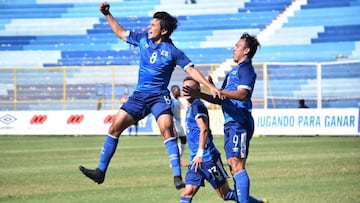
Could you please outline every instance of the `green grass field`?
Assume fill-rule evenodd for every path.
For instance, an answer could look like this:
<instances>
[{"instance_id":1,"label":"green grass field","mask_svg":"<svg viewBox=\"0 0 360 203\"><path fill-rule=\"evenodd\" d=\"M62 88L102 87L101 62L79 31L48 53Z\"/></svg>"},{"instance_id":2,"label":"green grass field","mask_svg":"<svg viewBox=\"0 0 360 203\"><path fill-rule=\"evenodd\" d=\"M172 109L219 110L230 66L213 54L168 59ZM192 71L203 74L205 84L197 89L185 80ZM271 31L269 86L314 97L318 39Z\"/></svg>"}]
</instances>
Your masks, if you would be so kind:
<instances>
[{"instance_id":1,"label":"green grass field","mask_svg":"<svg viewBox=\"0 0 360 203\"><path fill-rule=\"evenodd\" d=\"M98 185L83 176L77 168L81 164L92 168L97 166L100 151L104 140L104 136L84 136L80 137L62 136L0 136L0 202L32 202L36 203L79 202L86 202L165 203L179 202L180 191L176 190L172 182L172 173L167 160L166 150L159 136L121 137L117 151L112 160L104 184ZM251 192L254 196L267 198L273 203L299 202L303 203L342 202L360 202L360 137L259 137L252 140L247 167L251 180ZM193 202L204 203L222 202L209 185L199 191ZM222 137L216 137L215 141L218 147L222 151ZM186 150L184 160L189 158ZM232 179L228 180L233 185Z\"/></svg>"}]
</instances>

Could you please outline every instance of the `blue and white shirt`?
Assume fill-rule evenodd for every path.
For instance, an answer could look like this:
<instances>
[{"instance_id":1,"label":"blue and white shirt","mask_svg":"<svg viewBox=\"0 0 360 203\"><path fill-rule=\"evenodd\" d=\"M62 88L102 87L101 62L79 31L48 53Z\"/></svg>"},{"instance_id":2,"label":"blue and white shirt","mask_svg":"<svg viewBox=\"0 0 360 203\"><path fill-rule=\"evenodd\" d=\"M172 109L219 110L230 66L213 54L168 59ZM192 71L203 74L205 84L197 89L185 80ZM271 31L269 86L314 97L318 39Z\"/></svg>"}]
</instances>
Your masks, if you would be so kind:
<instances>
[{"instance_id":1,"label":"blue and white shirt","mask_svg":"<svg viewBox=\"0 0 360 203\"><path fill-rule=\"evenodd\" d=\"M248 94L245 100L241 101L233 99L226 99L222 100L222 108L224 116L224 123L235 122L242 123L249 119L249 114L252 110L252 103L251 99L254 88L256 78L256 74L253 66L252 65L251 59L247 59L233 68L227 74L222 86L222 89L230 91L235 91L239 89L239 88L243 88L247 90Z\"/></svg>"},{"instance_id":2,"label":"blue and white shirt","mask_svg":"<svg viewBox=\"0 0 360 203\"><path fill-rule=\"evenodd\" d=\"M179 65L184 71L190 66L194 64L191 61L182 51L175 47L171 40L157 44L154 44L148 37L148 33L128 32L127 41L128 43L139 47L140 51L140 64L138 76L138 80L136 90L140 91L151 92L158 92L163 90L167 90L168 85L172 74L176 65Z\"/></svg>"},{"instance_id":3,"label":"blue and white shirt","mask_svg":"<svg viewBox=\"0 0 360 203\"><path fill-rule=\"evenodd\" d=\"M199 117L203 117L208 121L208 125L210 125L209 122L208 110L204 104L200 99L196 99L187 110L186 115L186 135L190 156L190 161L192 161L196 155L199 147L200 128L199 130L199 128L196 121ZM213 142L213 136L210 129L209 129L204 151L203 156L203 160L204 162L209 161L212 159L212 154L219 154L219 152L216 148Z\"/></svg>"}]
</instances>

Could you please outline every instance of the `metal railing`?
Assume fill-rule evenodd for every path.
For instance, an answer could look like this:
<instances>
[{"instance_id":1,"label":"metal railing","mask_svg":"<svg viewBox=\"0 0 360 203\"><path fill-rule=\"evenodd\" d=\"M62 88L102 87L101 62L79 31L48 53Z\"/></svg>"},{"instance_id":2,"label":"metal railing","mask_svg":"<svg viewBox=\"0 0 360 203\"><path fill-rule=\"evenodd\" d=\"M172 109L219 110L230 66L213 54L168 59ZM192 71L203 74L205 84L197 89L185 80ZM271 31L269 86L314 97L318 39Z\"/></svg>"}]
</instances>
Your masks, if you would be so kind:
<instances>
[{"instance_id":1,"label":"metal railing","mask_svg":"<svg viewBox=\"0 0 360 203\"><path fill-rule=\"evenodd\" d=\"M138 67L134 66L92 66L88 67L53 67L49 68L37 67L0 67L0 111L13 110L93 110L100 109L111 110L119 108L121 98L126 94L131 93L134 89L137 81ZM356 61L342 61L323 63L254 63L255 70L258 76L253 96L253 108L297 108L299 99L304 99L311 108L360 107L360 60ZM174 84L180 85L187 74L179 68L175 68L169 87ZM221 64L211 64L207 65L197 65L200 71L206 76L211 74ZM219 106L210 105L213 110ZM220 87L222 81L216 85Z\"/></svg>"}]
</instances>

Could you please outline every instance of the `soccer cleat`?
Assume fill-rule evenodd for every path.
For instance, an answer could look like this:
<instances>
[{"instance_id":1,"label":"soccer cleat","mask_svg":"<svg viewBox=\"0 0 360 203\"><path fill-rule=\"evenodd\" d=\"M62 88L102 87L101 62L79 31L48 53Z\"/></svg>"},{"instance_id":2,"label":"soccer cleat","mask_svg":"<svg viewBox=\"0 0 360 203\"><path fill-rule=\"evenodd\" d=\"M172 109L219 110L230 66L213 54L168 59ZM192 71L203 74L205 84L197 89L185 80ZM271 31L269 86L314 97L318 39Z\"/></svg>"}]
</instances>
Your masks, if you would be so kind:
<instances>
[{"instance_id":1,"label":"soccer cleat","mask_svg":"<svg viewBox=\"0 0 360 203\"><path fill-rule=\"evenodd\" d=\"M82 166L79 166L79 170L86 176L90 179L99 184L103 183L105 178L105 173L99 169L97 168L94 170L88 169Z\"/></svg>"},{"instance_id":2,"label":"soccer cleat","mask_svg":"<svg viewBox=\"0 0 360 203\"><path fill-rule=\"evenodd\" d=\"M185 183L183 181L181 176L174 176L174 183L177 190L178 188L178 190L185 187Z\"/></svg>"}]
</instances>

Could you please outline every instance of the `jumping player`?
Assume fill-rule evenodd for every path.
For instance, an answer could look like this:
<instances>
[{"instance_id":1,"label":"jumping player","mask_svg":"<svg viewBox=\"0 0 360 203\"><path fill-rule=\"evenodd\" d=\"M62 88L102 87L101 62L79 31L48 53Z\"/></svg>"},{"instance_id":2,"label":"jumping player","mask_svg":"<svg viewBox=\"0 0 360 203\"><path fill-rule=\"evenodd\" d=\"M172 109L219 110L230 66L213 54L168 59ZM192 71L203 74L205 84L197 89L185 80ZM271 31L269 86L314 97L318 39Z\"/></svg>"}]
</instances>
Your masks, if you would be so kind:
<instances>
[{"instance_id":1,"label":"jumping player","mask_svg":"<svg viewBox=\"0 0 360 203\"><path fill-rule=\"evenodd\" d=\"M185 179L185 187L181 193L180 202L183 203L191 203L193 198L200 188L200 186L204 186L204 180L208 181L220 197L225 200L232 200L236 201L236 192L230 189L227 180L228 176L221 160L220 153L213 142L213 136L209 127L209 118L208 111L204 104L200 99L184 93L184 96L188 102L188 108L186 114L186 134L188 142L188 146L190 155L190 162ZM200 84L188 76L183 82L183 87L189 87L193 89L200 90Z\"/></svg>"},{"instance_id":2,"label":"jumping player","mask_svg":"<svg viewBox=\"0 0 360 203\"><path fill-rule=\"evenodd\" d=\"M203 76L194 66L190 59L180 50L175 47L170 38L171 34L177 27L177 19L165 12L156 12L148 27L148 32L135 32L125 30L116 20L110 12L110 5L106 2L102 2L99 7L100 11L104 14L115 35L122 40L132 45L139 47L140 53L139 75L136 88L126 103L124 103L118 111L113 122L110 126L102 148L98 165L96 169L89 169L82 166L79 167L80 171L86 176L95 182L99 184L103 183L108 166L116 150L120 136L125 129L134 124L149 114L153 114L159 127L162 138L167 150L169 159L172 166L175 188L179 189L184 187L181 173L179 153L176 140L173 130L173 121L171 109L171 102L170 93L167 88L173 71L176 65L180 66L185 72L196 80L209 88L212 95L221 97L220 91Z\"/></svg>"},{"instance_id":3,"label":"jumping player","mask_svg":"<svg viewBox=\"0 0 360 203\"><path fill-rule=\"evenodd\" d=\"M256 74L252 63L252 59L260 45L258 41L254 36L244 33L237 42L233 50L233 60L237 65L228 72L223 83L221 92L222 98L214 98L210 95L200 92L195 89L184 87L184 92L193 95L197 95L201 98L212 103L218 104L222 106L224 118L224 149L226 153L226 157L233 177L237 193L238 201L242 203L265 202L269 202L266 200L261 201L249 195L250 185L250 181L245 166L249 150L249 146L254 130L254 121L251 113L252 111L252 103L251 99L254 88L256 78ZM212 83L212 79L210 77L208 81Z\"/></svg>"}]
</instances>

